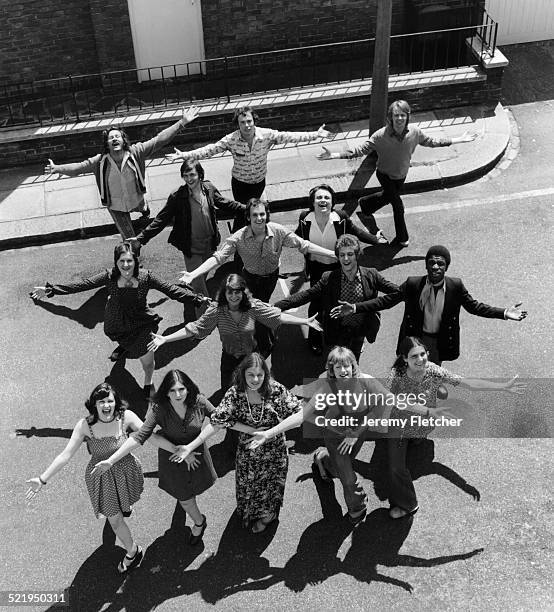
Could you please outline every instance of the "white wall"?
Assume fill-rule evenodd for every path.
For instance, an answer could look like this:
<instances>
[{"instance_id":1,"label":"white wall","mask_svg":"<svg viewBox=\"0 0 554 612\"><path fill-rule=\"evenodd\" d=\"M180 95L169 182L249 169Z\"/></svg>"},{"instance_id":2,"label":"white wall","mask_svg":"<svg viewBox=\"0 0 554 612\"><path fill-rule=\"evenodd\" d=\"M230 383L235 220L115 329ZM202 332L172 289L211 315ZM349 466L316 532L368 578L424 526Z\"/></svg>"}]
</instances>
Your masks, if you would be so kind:
<instances>
[{"instance_id":1,"label":"white wall","mask_svg":"<svg viewBox=\"0 0 554 612\"><path fill-rule=\"evenodd\" d=\"M486 0L486 9L492 19L499 23L498 30L497 44L502 45L544 40L554 39L554 0Z\"/></svg>"}]
</instances>

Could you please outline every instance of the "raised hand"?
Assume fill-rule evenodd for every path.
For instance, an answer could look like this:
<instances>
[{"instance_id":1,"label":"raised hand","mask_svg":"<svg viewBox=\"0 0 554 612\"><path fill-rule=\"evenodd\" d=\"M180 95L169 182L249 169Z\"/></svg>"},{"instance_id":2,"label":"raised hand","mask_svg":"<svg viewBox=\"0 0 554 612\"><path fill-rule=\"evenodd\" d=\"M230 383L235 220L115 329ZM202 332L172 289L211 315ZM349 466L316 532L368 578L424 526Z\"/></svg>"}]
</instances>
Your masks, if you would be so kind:
<instances>
[{"instance_id":1,"label":"raised hand","mask_svg":"<svg viewBox=\"0 0 554 612\"><path fill-rule=\"evenodd\" d=\"M34 300L39 300L43 299L47 297L46 291L46 287L40 286L36 286L38 287L34 287L33 291L29 293L29 296Z\"/></svg>"},{"instance_id":2,"label":"raised hand","mask_svg":"<svg viewBox=\"0 0 554 612\"><path fill-rule=\"evenodd\" d=\"M197 118L199 114L199 108L193 105L188 108L183 108L182 116L182 120L184 124L188 124Z\"/></svg>"},{"instance_id":3,"label":"raised hand","mask_svg":"<svg viewBox=\"0 0 554 612\"><path fill-rule=\"evenodd\" d=\"M166 341L165 337L159 334L152 333L151 336L152 336L152 340L150 342L147 346L148 351L150 351L155 352L159 347L163 345Z\"/></svg>"},{"instance_id":4,"label":"raised hand","mask_svg":"<svg viewBox=\"0 0 554 612\"><path fill-rule=\"evenodd\" d=\"M181 283L185 283L189 285L190 285L195 278L195 277L192 272L189 272L185 270L181 272L181 277L179 278L179 282Z\"/></svg>"},{"instance_id":5,"label":"raised hand","mask_svg":"<svg viewBox=\"0 0 554 612\"><path fill-rule=\"evenodd\" d=\"M331 309L330 314L331 318L341 318L354 313L355 311L355 306L349 302L338 300L339 305Z\"/></svg>"},{"instance_id":6,"label":"raised hand","mask_svg":"<svg viewBox=\"0 0 554 612\"><path fill-rule=\"evenodd\" d=\"M176 452L169 457L170 462L182 463L191 453L191 451L187 445L178 445Z\"/></svg>"},{"instance_id":7,"label":"raised hand","mask_svg":"<svg viewBox=\"0 0 554 612\"><path fill-rule=\"evenodd\" d=\"M317 331L322 332L323 332L323 329L320 324L317 320L317 314L315 314L307 319L306 320L306 325L311 328Z\"/></svg>"},{"instance_id":8,"label":"raised hand","mask_svg":"<svg viewBox=\"0 0 554 612\"><path fill-rule=\"evenodd\" d=\"M57 167L54 163L52 159L48 159L48 164L45 166L44 171L45 174L51 174L57 172Z\"/></svg>"},{"instance_id":9,"label":"raised hand","mask_svg":"<svg viewBox=\"0 0 554 612\"><path fill-rule=\"evenodd\" d=\"M178 148L174 147L174 153L170 153L165 155L165 158L170 161L175 161L184 160L188 157L188 153L180 151Z\"/></svg>"},{"instance_id":10,"label":"raised hand","mask_svg":"<svg viewBox=\"0 0 554 612\"><path fill-rule=\"evenodd\" d=\"M30 485L26 493L25 500L27 504L31 502L35 495L42 489L43 485L39 477L26 480L26 483Z\"/></svg>"},{"instance_id":11,"label":"raised hand","mask_svg":"<svg viewBox=\"0 0 554 612\"><path fill-rule=\"evenodd\" d=\"M518 377L516 374L511 380L506 383L505 390L509 392L514 394L523 395L529 384L518 381Z\"/></svg>"},{"instance_id":12,"label":"raised hand","mask_svg":"<svg viewBox=\"0 0 554 612\"><path fill-rule=\"evenodd\" d=\"M252 436L248 445L248 450L255 450L272 438L267 431L256 431L252 433Z\"/></svg>"},{"instance_id":13,"label":"raised hand","mask_svg":"<svg viewBox=\"0 0 554 612\"><path fill-rule=\"evenodd\" d=\"M333 137L333 133L325 129L325 124L323 124L318 130L318 136L322 138L329 138Z\"/></svg>"},{"instance_id":14,"label":"raised hand","mask_svg":"<svg viewBox=\"0 0 554 612\"><path fill-rule=\"evenodd\" d=\"M350 454L358 438L354 437L345 437L340 443L337 448L340 454Z\"/></svg>"},{"instance_id":15,"label":"raised hand","mask_svg":"<svg viewBox=\"0 0 554 612\"><path fill-rule=\"evenodd\" d=\"M91 472L91 476L96 477L96 476L100 476L111 469L112 465L109 461L110 460L104 460L97 463Z\"/></svg>"},{"instance_id":16,"label":"raised hand","mask_svg":"<svg viewBox=\"0 0 554 612\"><path fill-rule=\"evenodd\" d=\"M193 452L184 459L187 465L187 468L189 471L194 470L200 465L200 460L196 457L202 453L198 452Z\"/></svg>"},{"instance_id":17,"label":"raised hand","mask_svg":"<svg viewBox=\"0 0 554 612\"><path fill-rule=\"evenodd\" d=\"M506 319L520 321L527 317L528 313L527 311L522 310L519 308L522 304L522 302L518 302L513 306L506 309L505 315Z\"/></svg>"},{"instance_id":18,"label":"raised hand","mask_svg":"<svg viewBox=\"0 0 554 612\"><path fill-rule=\"evenodd\" d=\"M323 151L319 153L316 157L320 160L327 160L332 159L332 155L330 151L327 147L323 146L322 147Z\"/></svg>"},{"instance_id":19,"label":"raised hand","mask_svg":"<svg viewBox=\"0 0 554 612\"><path fill-rule=\"evenodd\" d=\"M466 130L459 138L459 142L470 142L476 139L477 135L476 133L471 133L467 131Z\"/></svg>"}]
</instances>

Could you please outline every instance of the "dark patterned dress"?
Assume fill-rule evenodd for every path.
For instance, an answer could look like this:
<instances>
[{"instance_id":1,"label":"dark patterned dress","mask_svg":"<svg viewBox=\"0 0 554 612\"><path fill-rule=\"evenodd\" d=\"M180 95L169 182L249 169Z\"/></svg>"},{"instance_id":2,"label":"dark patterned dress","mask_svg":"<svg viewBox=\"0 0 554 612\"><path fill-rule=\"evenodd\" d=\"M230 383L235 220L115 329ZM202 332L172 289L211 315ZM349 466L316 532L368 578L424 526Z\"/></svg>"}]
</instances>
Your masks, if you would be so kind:
<instances>
[{"instance_id":1,"label":"dark patterned dress","mask_svg":"<svg viewBox=\"0 0 554 612\"><path fill-rule=\"evenodd\" d=\"M101 515L108 517L125 512L130 512L131 506L139 500L143 491L144 481L141 465L139 461L133 454L129 454L114 464L112 468L99 476L92 476L91 472L97 463L107 459L121 447L128 438L123 417L119 422L119 432L117 436L111 436L96 438L89 423L90 437L85 438L91 458L85 472L85 480L94 511L97 518Z\"/></svg>"},{"instance_id":2,"label":"dark patterned dress","mask_svg":"<svg viewBox=\"0 0 554 612\"><path fill-rule=\"evenodd\" d=\"M273 513L278 514L283 501L288 465L288 458L284 433L271 439L255 450L248 450L247 445L251 435L240 432L236 458L236 488L237 510L246 526L259 519ZM211 417L212 424L230 427L238 422L258 429L273 427L290 415L296 413L301 407L301 401L293 395L280 383L272 381L272 388L269 397L260 404L248 404L245 393L239 392L235 386L229 389Z\"/></svg>"},{"instance_id":3,"label":"dark patterned dress","mask_svg":"<svg viewBox=\"0 0 554 612\"><path fill-rule=\"evenodd\" d=\"M107 270L94 276L76 282L63 285L46 283L46 292L48 296L76 293L85 291L104 286L108 288L108 298L105 309L104 326L104 332L108 337L128 351L128 358L139 358L147 352L147 346L151 339L151 333L157 332L161 317L150 309L147 304L147 294L150 289L155 289L175 300L182 302L192 301L196 304L202 303L202 297L190 290L163 281L147 270L140 269L138 275L138 287L118 287L117 278L113 278L113 271Z\"/></svg>"},{"instance_id":4,"label":"dark patterned dress","mask_svg":"<svg viewBox=\"0 0 554 612\"><path fill-rule=\"evenodd\" d=\"M190 444L200 433L205 417L210 415L214 411L214 407L204 396L199 394L195 405L191 410L188 407L183 420L168 402L160 406L151 402L143 426L131 436L142 445L147 440L157 426L162 427L157 433L176 445ZM193 470L188 469L186 462L177 463L169 461L170 453L162 448L158 448L158 457L159 487L178 500L185 501L202 493L212 486L217 478L207 445L196 448L196 457L200 462L199 466Z\"/></svg>"},{"instance_id":5,"label":"dark patterned dress","mask_svg":"<svg viewBox=\"0 0 554 612\"><path fill-rule=\"evenodd\" d=\"M454 386L459 385L462 377L452 373L446 369L428 361L423 379L419 381L408 377L406 369L399 371L394 368L391 371L386 385L393 394L413 394L417 396L422 393L425 397L425 404L427 408L436 408L438 388L444 383ZM415 437L422 438L427 436L435 428L431 426L410 426L408 423L405 428L398 431L398 437ZM404 418L408 417L412 414L409 410L401 411L394 407L391 413L391 418Z\"/></svg>"}]
</instances>

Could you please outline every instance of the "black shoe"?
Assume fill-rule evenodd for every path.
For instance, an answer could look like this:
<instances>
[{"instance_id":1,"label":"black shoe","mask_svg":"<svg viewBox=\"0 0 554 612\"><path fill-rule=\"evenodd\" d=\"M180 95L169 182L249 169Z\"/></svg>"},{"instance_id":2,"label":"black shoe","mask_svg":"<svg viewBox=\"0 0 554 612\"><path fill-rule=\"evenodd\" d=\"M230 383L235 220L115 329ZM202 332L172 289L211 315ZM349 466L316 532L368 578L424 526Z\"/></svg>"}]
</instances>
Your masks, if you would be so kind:
<instances>
[{"instance_id":1,"label":"black shoe","mask_svg":"<svg viewBox=\"0 0 554 612\"><path fill-rule=\"evenodd\" d=\"M396 247L405 248L409 246L409 238L405 241L401 241L396 237L389 243L391 247Z\"/></svg>"},{"instance_id":2,"label":"black shoe","mask_svg":"<svg viewBox=\"0 0 554 612\"><path fill-rule=\"evenodd\" d=\"M205 515L202 515L204 520L203 521L202 525L197 525L195 522L194 526L197 527L201 527L201 532L197 535L193 535L191 531L191 536L189 540L189 544L192 546L199 544L202 539L207 526L207 519Z\"/></svg>"},{"instance_id":3,"label":"black shoe","mask_svg":"<svg viewBox=\"0 0 554 612\"><path fill-rule=\"evenodd\" d=\"M403 509L397 506L395 506L389 510L389 515L391 519L396 520L407 518L414 516L417 512L419 510L419 506L417 506L413 509L409 511Z\"/></svg>"},{"instance_id":4,"label":"black shoe","mask_svg":"<svg viewBox=\"0 0 554 612\"><path fill-rule=\"evenodd\" d=\"M146 219L150 218L151 214L150 208L147 204L146 206L141 213L143 218Z\"/></svg>"},{"instance_id":5,"label":"black shoe","mask_svg":"<svg viewBox=\"0 0 554 612\"><path fill-rule=\"evenodd\" d=\"M126 565L121 561L118 566L118 570L120 574L124 574L140 566L143 560L144 555L143 550L140 546L137 546L137 550L134 556L130 558L127 554L125 557L130 563Z\"/></svg>"},{"instance_id":6,"label":"black shoe","mask_svg":"<svg viewBox=\"0 0 554 612\"><path fill-rule=\"evenodd\" d=\"M112 362L116 362L121 359L125 358L128 352L125 348L119 345L112 353L109 358Z\"/></svg>"}]
</instances>

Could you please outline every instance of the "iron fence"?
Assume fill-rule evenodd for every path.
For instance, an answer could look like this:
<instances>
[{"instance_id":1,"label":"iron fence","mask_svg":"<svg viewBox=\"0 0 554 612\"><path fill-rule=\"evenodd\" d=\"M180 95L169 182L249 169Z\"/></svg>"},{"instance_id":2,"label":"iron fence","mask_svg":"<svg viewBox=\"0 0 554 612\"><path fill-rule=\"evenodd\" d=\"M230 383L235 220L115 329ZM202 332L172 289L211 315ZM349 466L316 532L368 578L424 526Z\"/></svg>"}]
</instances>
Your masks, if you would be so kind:
<instances>
[{"instance_id":1,"label":"iron fence","mask_svg":"<svg viewBox=\"0 0 554 612\"><path fill-rule=\"evenodd\" d=\"M375 38L208 59L186 63L83 75L76 75L17 84L5 84L0 95L0 126L87 120L150 109L161 109L185 103L228 100L233 96L362 80L371 77L375 45ZM477 62L465 40L470 39L483 55L494 56L498 25L485 14L482 25L391 36L389 71L391 76L473 65Z\"/></svg>"}]
</instances>

